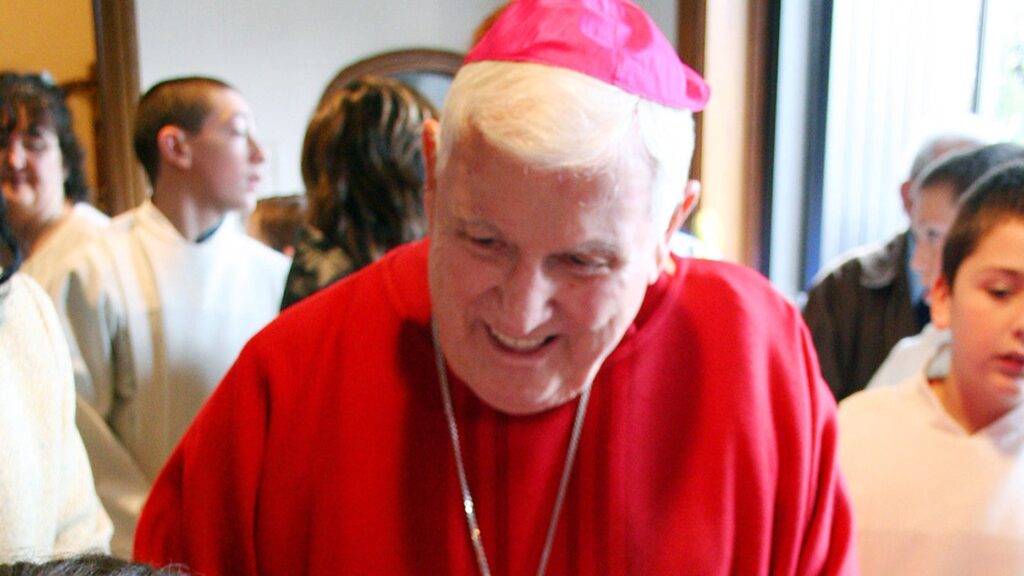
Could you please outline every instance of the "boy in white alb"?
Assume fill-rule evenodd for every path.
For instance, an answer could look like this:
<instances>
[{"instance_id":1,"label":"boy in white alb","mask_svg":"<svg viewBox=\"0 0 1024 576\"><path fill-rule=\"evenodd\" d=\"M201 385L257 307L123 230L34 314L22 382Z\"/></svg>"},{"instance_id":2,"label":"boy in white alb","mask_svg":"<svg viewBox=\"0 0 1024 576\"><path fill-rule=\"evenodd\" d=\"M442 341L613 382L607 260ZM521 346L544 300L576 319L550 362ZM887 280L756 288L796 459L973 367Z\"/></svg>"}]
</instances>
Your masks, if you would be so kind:
<instances>
[{"instance_id":1,"label":"boy in white alb","mask_svg":"<svg viewBox=\"0 0 1024 576\"><path fill-rule=\"evenodd\" d=\"M963 198L943 250L941 275L931 290L932 318L937 327L950 329L950 366L946 376L928 379L924 370L900 385L868 390L850 397L840 405L840 462L854 503L862 574L958 575L963 574L1010 575L1024 573L1024 162L999 167L976 184Z\"/></svg>"},{"instance_id":2,"label":"boy in white alb","mask_svg":"<svg viewBox=\"0 0 1024 576\"><path fill-rule=\"evenodd\" d=\"M108 232L68 259L69 267L57 295L81 369L75 370L79 393L109 425L113 435L133 460L140 483L124 486L124 461L107 462L89 445L99 492L116 523L114 551L128 553L145 493L179 439L247 340L276 315L289 265L288 259L247 236L232 213L252 209L264 155L253 136L254 122L250 108L238 92L219 80L190 77L158 83L141 98L136 117L134 148L153 185L152 199L113 220Z\"/></svg>"}]
</instances>

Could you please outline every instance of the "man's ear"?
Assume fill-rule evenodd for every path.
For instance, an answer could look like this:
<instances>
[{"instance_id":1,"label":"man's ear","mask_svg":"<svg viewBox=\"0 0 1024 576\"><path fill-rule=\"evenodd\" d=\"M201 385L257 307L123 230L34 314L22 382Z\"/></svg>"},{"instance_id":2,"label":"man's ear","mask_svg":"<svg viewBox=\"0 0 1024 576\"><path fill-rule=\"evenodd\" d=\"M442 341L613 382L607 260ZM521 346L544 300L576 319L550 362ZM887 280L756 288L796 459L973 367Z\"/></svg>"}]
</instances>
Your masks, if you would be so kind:
<instances>
[{"instance_id":1,"label":"man's ear","mask_svg":"<svg viewBox=\"0 0 1024 576\"><path fill-rule=\"evenodd\" d=\"M913 196L912 192L913 182L912 180L905 180L900 187L900 192L902 205L907 216L910 217L911 215L913 203Z\"/></svg>"},{"instance_id":2,"label":"man's ear","mask_svg":"<svg viewBox=\"0 0 1024 576\"><path fill-rule=\"evenodd\" d=\"M436 119L430 118L424 121L422 133L422 145L425 164L424 207L427 223L428 234L432 231L434 220L434 201L436 194L436 181L437 175L436 171L439 125Z\"/></svg>"},{"instance_id":3,"label":"man's ear","mask_svg":"<svg viewBox=\"0 0 1024 576\"><path fill-rule=\"evenodd\" d=\"M671 218L663 239L663 242L659 243L659 269L664 269L671 264L670 251L668 246L673 236L681 227L687 218L697 206L700 195L701 187L700 182L696 180L688 180L682 192L682 200L677 206Z\"/></svg>"},{"instance_id":4,"label":"man's ear","mask_svg":"<svg viewBox=\"0 0 1024 576\"><path fill-rule=\"evenodd\" d=\"M949 328L951 317L951 308L952 288L948 282L944 274L941 274L931 288L928 294L930 303L931 317L932 323L937 327L942 329Z\"/></svg>"},{"instance_id":5,"label":"man's ear","mask_svg":"<svg viewBox=\"0 0 1024 576\"><path fill-rule=\"evenodd\" d=\"M157 136L157 145L162 161L184 170L190 169L192 162L192 150L187 139L187 133L180 126L166 125L159 130Z\"/></svg>"}]
</instances>

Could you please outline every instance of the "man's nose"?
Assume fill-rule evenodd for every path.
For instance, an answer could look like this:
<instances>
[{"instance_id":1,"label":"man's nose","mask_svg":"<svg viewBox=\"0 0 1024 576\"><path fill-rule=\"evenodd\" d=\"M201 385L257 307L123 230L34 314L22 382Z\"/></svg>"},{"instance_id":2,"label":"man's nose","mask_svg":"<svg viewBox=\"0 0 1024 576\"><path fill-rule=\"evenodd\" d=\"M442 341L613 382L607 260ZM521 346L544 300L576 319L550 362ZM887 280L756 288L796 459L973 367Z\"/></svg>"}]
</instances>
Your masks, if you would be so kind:
<instances>
[{"instance_id":1,"label":"man's nose","mask_svg":"<svg viewBox=\"0 0 1024 576\"><path fill-rule=\"evenodd\" d=\"M255 164L261 164L265 161L266 157L264 148L254 136L249 136L250 156L250 160Z\"/></svg>"},{"instance_id":2,"label":"man's nose","mask_svg":"<svg viewBox=\"0 0 1024 576\"><path fill-rule=\"evenodd\" d=\"M911 256L910 265L911 269L921 275L923 275L925 271L928 258L925 253L929 250L922 241L917 241L914 246L913 252Z\"/></svg>"},{"instance_id":3,"label":"man's nose","mask_svg":"<svg viewBox=\"0 0 1024 576\"><path fill-rule=\"evenodd\" d=\"M553 299L557 289L556 282L540 263L520 261L516 263L505 279L502 289L503 321L502 329L507 330L516 330L516 337L526 337L550 319L554 305Z\"/></svg>"}]
</instances>

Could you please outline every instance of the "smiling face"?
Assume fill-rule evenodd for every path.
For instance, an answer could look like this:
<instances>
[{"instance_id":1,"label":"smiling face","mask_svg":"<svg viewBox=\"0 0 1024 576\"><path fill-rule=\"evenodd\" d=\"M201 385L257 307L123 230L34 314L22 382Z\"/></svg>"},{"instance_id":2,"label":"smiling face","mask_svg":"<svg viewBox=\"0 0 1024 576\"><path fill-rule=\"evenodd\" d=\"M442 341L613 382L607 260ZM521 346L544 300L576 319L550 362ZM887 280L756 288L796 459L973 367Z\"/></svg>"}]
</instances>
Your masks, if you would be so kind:
<instances>
[{"instance_id":1,"label":"smiling face","mask_svg":"<svg viewBox=\"0 0 1024 576\"><path fill-rule=\"evenodd\" d=\"M64 185L65 173L63 158L57 136L50 126L40 123L30 124L22 111L13 130L0 136L0 161L0 183L4 197L8 203L10 224L15 234L23 239L36 237L43 228L60 217L65 207Z\"/></svg>"},{"instance_id":2,"label":"smiling face","mask_svg":"<svg viewBox=\"0 0 1024 576\"><path fill-rule=\"evenodd\" d=\"M215 211L221 213L236 210L252 210L255 206L255 195L261 176L261 166L265 159L262 148L254 137L255 123L251 109L241 95L231 89L215 89L210 92L211 111L197 133L185 136L191 149L191 170L199 182L204 194L203 200Z\"/></svg>"},{"instance_id":3,"label":"smiling face","mask_svg":"<svg viewBox=\"0 0 1024 576\"><path fill-rule=\"evenodd\" d=\"M940 274L942 253L945 240L956 214L956 196L952 184L940 182L930 186L924 186L919 189L911 211L911 228L915 241L914 251L911 261L911 268L919 274L926 289L930 291Z\"/></svg>"},{"instance_id":4,"label":"smiling face","mask_svg":"<svg viewBox=\"0 0 1024 576\"><path fill-rule=\"evenodd\" d=\"M638 312L648 285L658 278L659 245L663 251L666 234L652 226L650 203L651 170L638 155L589 176L567 170L538 171L491 145L478 135L466 134L426 195L431 241L429 265L432 303L442 348L453 371L485 402L503 412L519 414L539 412L570 400L591 383L605 358L611 353Z\"/></svg>"},{"instance_id":5,"label":"smiling face","mask_svg":"<svg viewBox=\"0 0 1024 576\"><path fill-rule=\"evenodd\" d=\"M932 302L933 319L939 327L951 328L953 335L952 361L950 377L964 396L964 402L991 407L990 412L997 417L1018 405L1024 398L1024 219L1011 218L993 228L980 242L974 252L965 258L956 274L953 287L948 286L944 279L937 283Z\"/></svg>"}]
</instances>

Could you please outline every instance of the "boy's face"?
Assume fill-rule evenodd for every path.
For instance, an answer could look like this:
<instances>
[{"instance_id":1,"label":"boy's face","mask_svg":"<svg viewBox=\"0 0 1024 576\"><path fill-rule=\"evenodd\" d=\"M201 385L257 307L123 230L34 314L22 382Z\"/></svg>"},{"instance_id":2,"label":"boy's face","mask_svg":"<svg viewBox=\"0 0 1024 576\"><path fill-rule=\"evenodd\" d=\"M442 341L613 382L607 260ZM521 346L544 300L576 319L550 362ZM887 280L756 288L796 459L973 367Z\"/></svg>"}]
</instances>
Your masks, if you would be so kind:
<instances>
[{"instance_id":1,"label":"boy's face","mask_svg":"<svg viewBox=\"0 0 1024 576\"><path fill-rule=\"evenodd\" d=\"M942 277L932 293L932 315L937 327L951 328L953 335L951 376L957 379L958 386L965 394L982 394L973 398L976 402L982 398L1009 410L1024 400L1024 219L1012 219L999 224L983 237L976 250L963 260L951 288Z\"/></svg>"},{"instance_id":2,"label":"boy's face","mask_svg":"<svg viewBox=\"0 0 1024 576\"><path fill-rule=\"evenodd\" d=\"M265 159L262 148L254 138L255 124L251 109L241 95L230 89L217 89L210 92L211 110L198 132L186 136L192 149L192 171L205 195L201 200L217 212L224 213L236 210L252 210L255 206L255 193L261 178L261 166Z\"/></svg>"},{"instance_id":3,"label":"boy's face","mask_svg":"<svg viewBox=\"0 0 1024 576\"><path fill-rule=\"evenodd\" d=\"M911 261L911 268L918 273L926 289L930 291L941 272L941 256L946 236L953 222L956 213L955 192L953 186L947 183L938 183L934 185L920 188L912 208L911 217L911 228L915 241L915 246Z\"/></svg>"}]
</instances>

